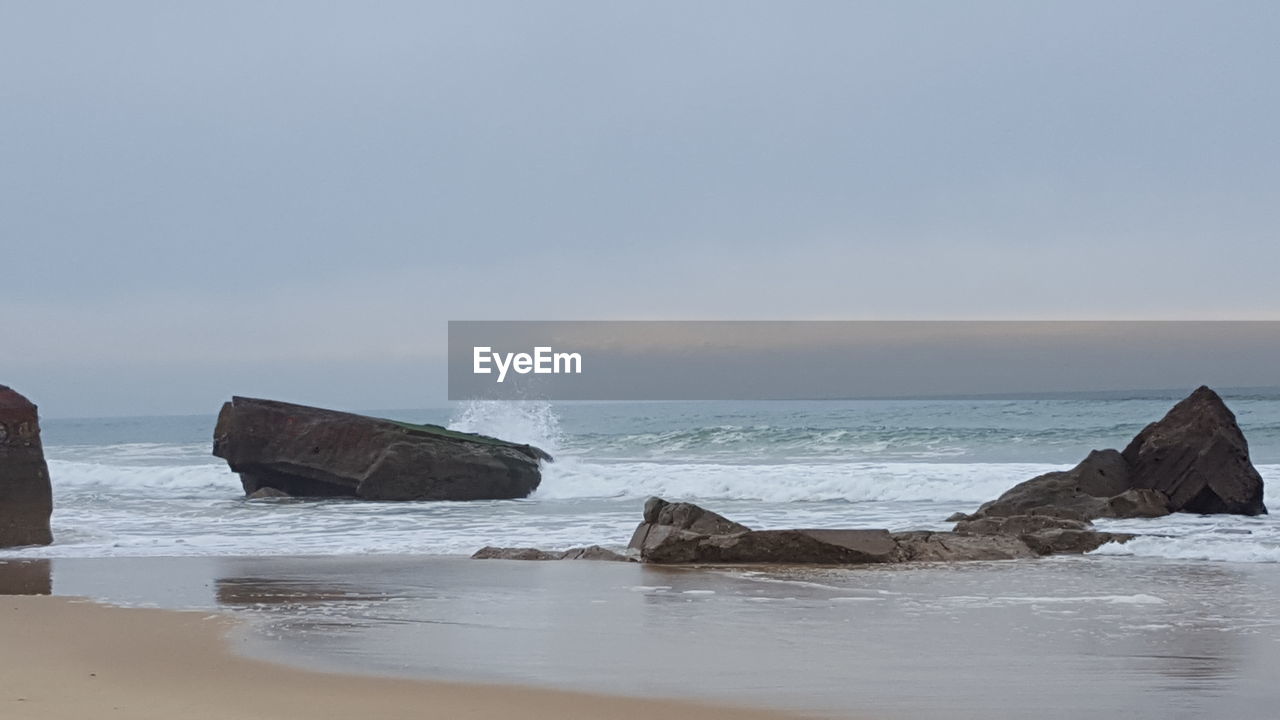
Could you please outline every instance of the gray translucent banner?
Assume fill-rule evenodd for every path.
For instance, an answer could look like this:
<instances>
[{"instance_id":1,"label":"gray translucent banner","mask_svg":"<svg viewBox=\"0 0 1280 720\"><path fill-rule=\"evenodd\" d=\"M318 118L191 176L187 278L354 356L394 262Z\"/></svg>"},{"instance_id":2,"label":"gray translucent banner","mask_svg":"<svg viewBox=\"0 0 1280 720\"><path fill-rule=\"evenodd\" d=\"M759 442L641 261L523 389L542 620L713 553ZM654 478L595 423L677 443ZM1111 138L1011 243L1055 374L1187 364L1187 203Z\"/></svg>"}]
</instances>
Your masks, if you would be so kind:
<instances>
[{"instance_id":1,"label":"gray translucent banner","mask_svg":"<svg viewBox=\"0 0 1280 720\"><path fill-rule=\"evenodd\" d=\"M644 400L831 399L1190 388L1204 383L1219 387L1268 387L1280 385L1280 322L1080 322L716 321L450 321L448 354L449 399Z\"/></svg>"}]
</instances>

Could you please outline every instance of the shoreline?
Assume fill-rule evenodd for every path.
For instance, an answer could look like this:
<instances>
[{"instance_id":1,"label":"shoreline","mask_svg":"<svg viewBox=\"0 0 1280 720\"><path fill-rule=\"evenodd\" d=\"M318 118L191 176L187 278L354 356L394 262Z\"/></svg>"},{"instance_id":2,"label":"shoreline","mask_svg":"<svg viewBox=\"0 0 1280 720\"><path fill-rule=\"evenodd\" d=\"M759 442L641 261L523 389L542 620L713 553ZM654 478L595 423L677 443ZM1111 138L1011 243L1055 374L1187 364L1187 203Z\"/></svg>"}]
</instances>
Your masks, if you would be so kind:
<instances>
[{"instance_id":1,"label":"shoreline","mask_svg":"<svg viewBox=\"0 0 1280 720\"><path fill-rule=\"evenodd\" d=\"M666 717L699 719L796 720L815 716L772 710L746 709L681 700L638 698L517 686L431 681L310 670L245 656L234 651L229 634L243 623L224 611L211 613L122 607L66 596L5 596L0 603L0 635L6 639L0 649L4 694L0 701L6 717L45 720L81 718L114 713L140 720L236 718L272 720L424 717L489 719L520 717L532 720Z\"/></svg>"}]
</instances>

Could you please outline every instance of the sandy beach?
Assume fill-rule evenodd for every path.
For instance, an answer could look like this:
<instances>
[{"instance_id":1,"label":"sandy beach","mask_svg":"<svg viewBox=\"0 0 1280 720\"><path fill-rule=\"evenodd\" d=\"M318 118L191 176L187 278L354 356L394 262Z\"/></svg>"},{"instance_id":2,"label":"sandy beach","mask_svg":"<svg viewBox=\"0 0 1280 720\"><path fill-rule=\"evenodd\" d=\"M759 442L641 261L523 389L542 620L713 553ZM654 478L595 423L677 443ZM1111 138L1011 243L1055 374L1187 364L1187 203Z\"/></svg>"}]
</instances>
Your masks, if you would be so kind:
<instances>
[{"instance_id":1,"label":"sandy beach","mask_svg":"<svg viewBox=\"0 0 1280 720\"><path fill-rule=\"evenodd\" d=\"M1280 659L1280 573L1270 564L1222 564L1087 557L937 566L864 568L663 568L627 563L482 561L446 557L125 558L0 561L3 717L81 719L118 707L124 717L260 718L439 717L629 718L643 716L772 718L793 717L965 720L1032 717L1067 720L1085 715L1153 720L1172 718L1268 718L1276 699L1270 671Z\"/></svg>"},{"instance_id":2,"label":"sandy beach","mask_svg":"<svg viewBox=\"0 0 1280 720\"><path fill-rule=\"evenodd\" d=\"M480 720L517 717L534 719L667 718L782 720L796 715L659 700L623 698L548 690L376 678L295 669L232 654L225 637L236 621L220 614L111 607L73 598L41 596L8 596L1 603L0 686L3 690L1 715L14 719L53 720L111 716L147 720L235 718L242 720L385 718L468 718Z\"/></svg>"}]
</instances>

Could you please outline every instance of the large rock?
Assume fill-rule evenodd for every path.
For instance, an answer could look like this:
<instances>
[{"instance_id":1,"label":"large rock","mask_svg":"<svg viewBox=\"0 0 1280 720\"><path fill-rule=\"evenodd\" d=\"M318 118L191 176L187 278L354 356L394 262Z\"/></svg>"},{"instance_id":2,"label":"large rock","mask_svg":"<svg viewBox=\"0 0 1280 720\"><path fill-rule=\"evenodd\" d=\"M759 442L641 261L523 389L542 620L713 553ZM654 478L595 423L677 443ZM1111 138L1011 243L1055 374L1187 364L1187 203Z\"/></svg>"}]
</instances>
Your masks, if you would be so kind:
<instances>
[{"instance_id":1,"label":"large rock","mask_svg":"<svg viewBox=\"0 0 1280 720\"><path fill-rule=\"evenodd\" d=\"M6 386L0 385L0 547L50 544L52 539L49 521L52 511L52 494L48 468L43 454L36 406L20 394Z\"/></svg>"},{"instance_id":2,"label":"large rock","mask_svg":"<svg viewBox=\"0 0 1280 720\"><path fill-rule=\"evenodd\" d=\"M374 500L470 500L524 498L540 484L540 462L552 458L540 449L473 434L452 431L434 425L418 425L275 401L236 397L222 407L215 430L213 454L226 460L232 471L239 473L247 496L269 487L295 497L351 497Z\"/></svg>"},{"instance_id":3,"label":"large rock","mask_svg":"<svg viewBox=\"0 0 1280 720\"><path fill-rule=\"evenodd\" d=\"M1215 392L1202 386L1172 408L1164 418L1145 427L1122 452L1114 450L1094 451L1072 470L1047 473L1017 485L970 515L953 514L955 520L1032 515L1052 515L1077 519L1158 517L1172 512L1262 514L1267 512L1263 502L1263 481L1249 459L1247 442L1232 413Z\"/></svg>"},{"instance_id":4,"label":"large rock","mask_svg":"<svg viewBox=\"0 0 1280 720\"><path fill-rule=\"evenodd\" d=\"M1123 456L1129 467L1131 485L1135 488L1161 491L1168 497L1170 508L1175 511L1210 514L1222 513L1258 515L1267 513L1263 500L1263 480L1250 460L1247 442L1231 411L1214 391L1202 385L1169 411L1162 419L1147 426L1125 448Z\"/></svg>"}]
</instances>

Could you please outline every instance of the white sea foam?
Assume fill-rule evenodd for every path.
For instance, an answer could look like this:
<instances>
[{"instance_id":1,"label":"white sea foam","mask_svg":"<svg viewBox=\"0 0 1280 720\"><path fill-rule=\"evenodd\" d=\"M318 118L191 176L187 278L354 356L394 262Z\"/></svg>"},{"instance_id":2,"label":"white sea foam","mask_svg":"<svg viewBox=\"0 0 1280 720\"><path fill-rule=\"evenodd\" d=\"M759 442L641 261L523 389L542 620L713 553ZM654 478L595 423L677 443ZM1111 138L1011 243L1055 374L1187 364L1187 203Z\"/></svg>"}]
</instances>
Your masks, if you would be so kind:
<instances>
[{"instance_id":1,"label":"white sea foam","mask_svg":"<svg viewBox=\"0 0 1280 720\"><path fill-rule=\"evenodd\" d=\"M1280 544L1273 542L1264 542L1243 538L1215 538L1199 535L1184 537L1138 537L1124 544L1107 544L1094 551L1092 555L1128 556L1177 560L1192 560L1253 563L1280 563Z\"/></svg>"},{"instance_id":2,"label":"white sea foam","mask_svg":"<svg viewBox=\"0 0 1280 720\"><path fill-rule=\"evenodd\" d=\"M64 491L89 491L128 492L146 489L160 490L205 491L218 495L238 492L240 485L238 477L223 463L184 464L178 465L136 465L48 459L50 475L55 494Z\"/></svg>"},{"instance_id":3,"label":"white sea foam","mask_svg":"<svg viewBox=\"0 0 1280 720\"><path fill-rule=\"evenodd\" d=\"M995 497L1013 484L1060 466L1033 464L896 463L801 463L767 464L668 463L643 462L601 463L568 457L544 467L544 481L535 496L541 500L592 497L646 497L652 495L693 500L736 499L781 503L815 501L950 501L969 506Z\"/></svg>"}]
</instances>

